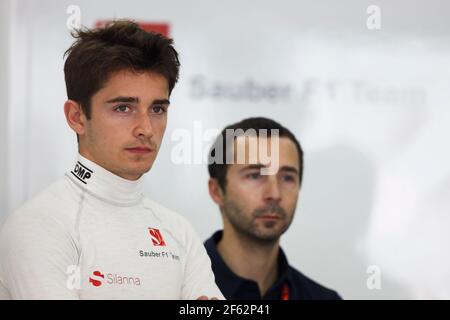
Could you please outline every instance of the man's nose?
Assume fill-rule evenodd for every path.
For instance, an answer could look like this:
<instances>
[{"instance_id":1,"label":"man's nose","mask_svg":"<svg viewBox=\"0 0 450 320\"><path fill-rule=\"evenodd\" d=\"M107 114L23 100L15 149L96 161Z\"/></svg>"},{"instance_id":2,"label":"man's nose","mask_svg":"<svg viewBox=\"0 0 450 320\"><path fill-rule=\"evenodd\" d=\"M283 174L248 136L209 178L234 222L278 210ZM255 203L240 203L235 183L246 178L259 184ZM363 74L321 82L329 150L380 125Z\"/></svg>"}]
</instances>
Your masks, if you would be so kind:
<instances>
[{"instance_id":1,"label":"man's nose","mask_svg":"<svg viewBox=\"0 0 450 320\"><path fill-rule=\"evenodd\" d=\"M137 138L141 138L143 137L148 138L152 137L153 133L153 128L151 118L147 113L139 113L136 125L134 132L134 134Z\"/></svg>"},{"instance_id":2,"label":"man's nose","mask_svg":"<svg viewBox=\"0 0 450 320\"><path fill-rule=\"evenodd\" d=\"M276 177L276 175L273 175L269 176L266 182L266 184L264 192L264 200L267 201L272 201L279 202L281 199L281 193L278 181Z\"/></svg>"}]
</instances>

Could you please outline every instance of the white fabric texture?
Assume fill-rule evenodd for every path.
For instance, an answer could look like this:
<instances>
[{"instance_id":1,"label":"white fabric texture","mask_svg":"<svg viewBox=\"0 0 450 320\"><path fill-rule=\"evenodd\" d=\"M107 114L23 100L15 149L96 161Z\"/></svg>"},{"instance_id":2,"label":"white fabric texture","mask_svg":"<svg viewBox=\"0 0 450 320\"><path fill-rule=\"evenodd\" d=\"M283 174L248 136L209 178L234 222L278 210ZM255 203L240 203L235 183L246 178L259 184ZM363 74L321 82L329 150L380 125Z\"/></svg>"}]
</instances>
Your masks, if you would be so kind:
<instances>
[{"instance_id":1,"label":"white fabric texture","mask_svg":"<svg viewBox=\"0 0 450 320\"><path fill-rule=\"evenodd\" d=\"M0 298L7 299L195 299L202 295L224 299L215 282L209 258L201 241L192 227L182 216L169 210L144 196L141 191L142 179L132 181L121 178L80 155L74 169L22 206L7 219L0 232Z\"/></svg>"}]
</instances>

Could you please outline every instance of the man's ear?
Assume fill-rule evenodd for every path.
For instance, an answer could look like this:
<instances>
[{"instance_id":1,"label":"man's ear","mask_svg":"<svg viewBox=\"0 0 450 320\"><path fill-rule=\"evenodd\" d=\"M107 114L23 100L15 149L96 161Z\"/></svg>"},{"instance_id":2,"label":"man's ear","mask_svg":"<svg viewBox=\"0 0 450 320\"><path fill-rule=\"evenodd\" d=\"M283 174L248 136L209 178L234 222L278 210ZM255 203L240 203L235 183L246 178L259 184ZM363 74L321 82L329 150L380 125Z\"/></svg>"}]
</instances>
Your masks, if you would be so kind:
<instances>
[{"instance_id":1,"label":"man's ear","mask_svg":"<svg viewBox=\"0 0 450 320\"><path fill-rule=\"evenodd\" d=\"M220 207L222 207L224 202L224 195L223 191L220 187L218 181L214 178L210 178L208 182L208 185L209 193L214 202Z\"/></svg>"},{"instance_id":2,"label":"man's ear","mask_svg":"<svg viewBox=\"0 0 450 320\"><path fill-rule=\"evenodd\" d=\"M64 105L64 111L68 125L79 135L83 135L85 132L85 128L86 120L87 120L84 114L80 104L78 102L71 100L67 100Z\"/></svg>"}]
</instances>

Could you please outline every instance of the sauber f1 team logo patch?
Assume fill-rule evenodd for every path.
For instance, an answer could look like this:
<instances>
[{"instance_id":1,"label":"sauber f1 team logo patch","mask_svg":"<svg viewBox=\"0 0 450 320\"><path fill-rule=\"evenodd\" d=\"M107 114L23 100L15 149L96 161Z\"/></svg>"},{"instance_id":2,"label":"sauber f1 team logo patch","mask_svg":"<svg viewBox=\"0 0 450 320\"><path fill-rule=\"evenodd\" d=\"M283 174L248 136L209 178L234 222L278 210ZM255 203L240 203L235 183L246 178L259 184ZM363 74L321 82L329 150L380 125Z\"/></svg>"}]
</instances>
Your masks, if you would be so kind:
<instances>
[{"instance_id":1,"label":"sauber f1 team logo patch","mask_svg":"<svg viewBox=\"0 0 450 320\"><path fill-rule=\"evenodd\" d=\"M154 246L166 246L166 244L159 230L155 228L148 228L151 238L152 242Z\"/></svg>"}]
</instances>

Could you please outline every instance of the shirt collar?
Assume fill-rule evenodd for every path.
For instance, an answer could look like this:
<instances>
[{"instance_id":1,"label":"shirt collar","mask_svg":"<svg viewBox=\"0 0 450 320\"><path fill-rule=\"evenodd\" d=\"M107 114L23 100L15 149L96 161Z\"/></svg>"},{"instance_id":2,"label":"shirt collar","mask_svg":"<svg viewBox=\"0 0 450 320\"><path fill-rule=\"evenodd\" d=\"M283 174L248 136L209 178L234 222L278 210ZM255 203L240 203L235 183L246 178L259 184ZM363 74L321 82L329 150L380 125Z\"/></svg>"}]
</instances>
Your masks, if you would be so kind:
<instances>
[{"instance_id":1,"label":"shirt collar","mask_svg":"<svg viewBox=\"0 0 450 320\"><path fill-rule=\"evenodd\" d=\"M226 298L236 296L236 294L242 285L252 280L245 279L235 274L226 264L217 250L217 246L221 239L224 232L220 230L214 233L205 243L205 247L211 259L217 283ZM291 278L291 272L286 255L280 247L278 259L279 267L279 277L268 291L269 294L274 290L281 290L281 288L287 281L290 286Z\"/></svg>"},{"instance_id":2,"label":"shirt collar","mask_svg":"<svg viewBox=\"0 0 450 320\"><path fill-rule=\"evenodd\" d=\"M124 206L136 204L142 199L142 177L134 181L125 179L116 175L97 164L83 157L82 155L78 154L78 158L72 170L66 174L75 184L96 197L115 204Z\"/></svg>"}]
</instances>

